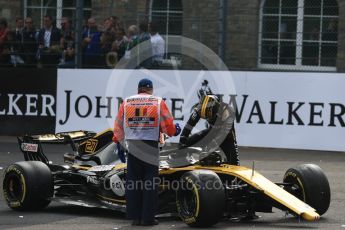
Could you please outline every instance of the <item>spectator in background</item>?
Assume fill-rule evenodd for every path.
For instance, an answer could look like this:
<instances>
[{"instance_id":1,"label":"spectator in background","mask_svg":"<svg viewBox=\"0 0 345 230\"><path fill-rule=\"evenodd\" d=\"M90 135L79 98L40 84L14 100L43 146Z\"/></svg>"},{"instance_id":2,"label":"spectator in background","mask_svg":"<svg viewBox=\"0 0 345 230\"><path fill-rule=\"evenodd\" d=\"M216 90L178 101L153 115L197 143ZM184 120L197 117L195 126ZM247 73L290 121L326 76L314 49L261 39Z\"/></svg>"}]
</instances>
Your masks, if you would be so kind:
<instances>
[{"instance_id":1,"label":"spectator in background","mask_svg":"<svg viewBox=\"0 0 345 230\"><path fill-rule=\"evenodd\" d=\"M7 41L8 37L8 33L10 32L8 28L7 21L5 18L0 18L0 66L9 66L10 64L10 51L8 47Z\"/></svg>"},{"instance_id":2,"label":"spectator in background","mask_svg":"<svg viewBox=\"0 0 345 230\"><path fill-rule=\"evenodd\" d=\"M27 67L36 67L36 54L38 47L36 38L37 36L37 32L34 26L33 20L31 17L27 17L26 19L25 17L25 25L23 31L23 51L24 55L23 56L26 68Z\"/></svg>"},{"instance_id":3,"label":"spectator in background","mask_svg":"<svg viewBox=\"0 0 345 230\"><path fill-rule=\"evenodd\" d=\"M148 31L148 22L145 20L139 24L139 32L140 32L138 36L139 43L141 43L141 46L139 47L140 61L139 68L150 68L152 64L152 52L151 37L149 32Z\"/></svg>"},{"instance_id":4,"label":"spectator in background","mask_svg":"<svg viewBox=\"0 0 345 230\"><path fill-rule=\"evenodd\" d=\"M118 27L116 28L120 27L120 21L118 17L116 16L110 16L109 18L112 22L113 26Z\"/></svg>"},{"instance_id":5,"label":"spectator in background","mask_svg":"<svg viewBox=\"0 0 345 230\"><path fill-rule=\"evenodd\" d=\"M61 49L60 44L62 36L60 29L56 28L53 24L53 20L51 16L49 15L45 15L43 19L43 28L39 31L38 40L39 46L38 57L42 66L47 67L54 67L58 64L61 54L60 47Z\"/></svg>"},{"instance_id":6,"label":"spectator in background","mask_svg":"<svg viewBox=\"0 0 345 230\"><path fill-rule=\"evenodd\" d=\"M15 24L16 22L15 34L16 40L20 40L20 39L22 36L22 31L24 27L24 21L22 17L16 17ZM16 38L18 37L19 39Z\"/></svg>"},{"instance_id":7,"label":"spectator in background","mask_svg":"<svg viewBox=\"0 0 345 230\"><path fill-rule=\"evenodd\" d=\"M72 37L74 40L74 32L72 26L72 21L67 17L62 17L61 20L61 31L62 33L61 44L60 44L63 48L65 44L65 38L68 37Z\"/></svg>"},{"instance_id":8,"label":"spectator in background","mask_svg":"<svg viewBox=\"0 0 345 230\"><path fill-rule=\"evenodd\" d=\"M111 52L112 43L114 39L114 38L111 32L110 31L107 31L103 32L100 39L101 47L101 57L100 55L101 63L102 67L111 67L106 62L106 57L109 52Z\"/></svg>"},{"instance_id":9,"label":"spectator in background","mask_svg":"<svg viewBox=\"0 0 345 230\"><path fill-rule=\"evenodd\" d=\"M74 38L75 40L75 34L72 27L72 21L67 17L62 17L61 19L61 23L62 37L60 43L60 45L62 49L62 53L61 57L60 62L58 65L59 68L73 68L75 64L74 62L75 56L75 43Z\"/></svg>"},{"instance_id":10,"label":"spectator in background","mask_svg":"<svg viewBox=\"0 0 345 230\"><path fill-rule=\"evenodd\" d=\"M157 30L157 22L151 22L149 26L151 35L151 39L153 56L152 64L152 68L159 68L162 64L165 52L165 42L163 38L160 35Z\"/></svg>"},{"instance_id":11,"label":"spectator in background","mask_svg":"<svg viewBox=\"0 0 345 230\"><path fill-rule=\"evenodd\" d=\"M13 62L12 64L16 66L18 64L24 64L23 57L23 35L24 21L22 17L16 17L15 24L16 22L16 27L14 31L14 40L12 54L12 58Z\"/></svg>"},{"instance_id":12,"label":"spectator in background","mask_svg":"<svg viewBox=\"0 0 345 230\"><path fill-rule=\"evenodd\" d=\"M138 38L139 36L139 42L143 42L147 40L150 40L150 36L151 37L149 32L148 31L148 22L146 21L142 21L139 25L139 33Z\"/></svg>"},{"instance_id":13,"label":"spectator in background","mask_svg":"<svg viewBox=\"0 0 345 230\"><path fill-rule=\"evenodd\" d=\"M128 41L128 39L126 36L125 30L122 28L118 28L115 34L115 40L112 44L112 51L116 52L117 54L117 59L120 60L125 54L126 49L126 45Z\"/></svg>"},{"instance_id":14,"label":"spectator in background","mask_svg":"<svg viewBox=\"0 0 345 230\"><path fill-rule=\"evenodd\" d=\"M128 34L128 39L126 43L125 55L124 56L127 60L131 59L131 49L136 46L139 42L138 35L138 29L136 25L133 25L129 26L127 34Z\"/></svg>"},{"instance_id":15,"label":"spectator in background","mask_svg":"<svg viewBox=\"0 0 345 230\"><path fill-rule=\"evenodd\" d=\"M120 27L119 27L115 25L113 25L110 29L110 33L111 33L114 39L113 41L115 41L116 34L118 30Z\"/></svg>"},{"instance_id":16,"label":"spectator in background","mask_svg":"<svg viewBox=\"0 0 345 230\"><path fill-rule=\"evenodd\" d=\"M110 32L112 27L113 27L113 22L111 18L109 17L105 19L104 18L103 25L103 32L108 32L106 31Z\"/></svg>"},{"instance_id":17,"label":"spectator in background","mask_svg":"<svg viewBox=\"0 0 345 230\"><path fill-rule=\"evenodd\" d=\"M88 19L88 27L84 32L82 37L83 39L82 43L83 49L83 59L84 67L89 68L94 68L101 65L101 61L99 57L101 53L100 40L101 36L101 32L97 30L99 29L97 27L96 20L92 17Z\"/></svg>"},{"instance_id":18,"label":"spectator in background","mask_svg":"<svg viewBox=\"0 0 345 230\"><path fill-rule=\"evenodd\" d=\"M128 34L128 36L127 49L125 50L129 50L131 49L139 43L138 34L138 29L136 25L132 25L130 26L129 26L127 34Z\"/></svg>"}]
</instances>

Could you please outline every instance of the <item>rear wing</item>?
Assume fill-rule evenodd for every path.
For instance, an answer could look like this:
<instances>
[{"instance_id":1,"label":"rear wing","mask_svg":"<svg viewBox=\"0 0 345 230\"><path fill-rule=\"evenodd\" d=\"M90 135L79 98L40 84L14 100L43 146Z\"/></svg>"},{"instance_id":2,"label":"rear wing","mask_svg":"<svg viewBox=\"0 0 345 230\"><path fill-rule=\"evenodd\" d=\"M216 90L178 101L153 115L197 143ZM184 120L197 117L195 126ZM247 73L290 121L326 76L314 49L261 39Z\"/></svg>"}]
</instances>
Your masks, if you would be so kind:
<instances>
[{"instance_id":1,"label":"rear wing","mask_svg":"<svg viewBox=\"0 0 345 230\"><path fill-rule=\"evenodd\" d=\"M90 138L95 136L96 134L95 132L87 131L73 131L71 132L63 132L55 134L33 135L26 135L21 137L17 137L19 146L23 154L26 161L41 161L46 164L49 164L48 158L45 155L42 148L42 144L70 144L73 151L77 152L77 143L84 141Z\"/></svg>"}]
</instances>

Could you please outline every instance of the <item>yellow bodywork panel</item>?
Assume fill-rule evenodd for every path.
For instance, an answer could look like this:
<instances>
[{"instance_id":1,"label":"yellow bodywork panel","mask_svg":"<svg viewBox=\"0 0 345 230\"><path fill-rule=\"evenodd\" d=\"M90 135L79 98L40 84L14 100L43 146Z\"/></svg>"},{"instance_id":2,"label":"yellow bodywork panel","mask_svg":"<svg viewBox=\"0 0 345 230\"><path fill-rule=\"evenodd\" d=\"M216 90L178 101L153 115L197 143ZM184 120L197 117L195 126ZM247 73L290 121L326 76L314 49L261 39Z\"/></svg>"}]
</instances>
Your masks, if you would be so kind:
<instances>
[{"instance_id":1,"label":"yellow bodywork panel","mask_svg":"<svg viewBox=\"0 0 345 230\"><path fill-rule=\"evenodd\" d=\"M204 169L213 171L217 173L228 174L239 178L255 188L261 191L265 194L294 212L299 215L304 219L309 221L318 220L320 217L316 210L294 196L279 186L269 180L254 170L254 172L252 169L240 166L234 166L225 164L217 167L201 166L197 165L179 168L160 169L160 174L170 174L179 171L187 171L200 169Z\"/></svg>"},{"instance_id":2,"label":"yellow bodywork panel","mask_svg":"<svg viewBox=\"0 0 345 230\"><path fill-rule=\"evenodd\" d=\"M320 216L315 209L310 206L288 192L279 186L269 180L254 170L242 166L238 166L223 164L223 165L214 167L212 166L204 166L196 165L184 167L176 168L160 168L159 175L165 175L172 174L181 171L189 171L201 169L213 171L218 174L226 174L234 176L242 180L265 194L274 200L278 202L302 217L304 219L310 221L318 220ZM122 169L126 167L126 164L121 164L114 166L114 169ZM74 168L78 168L78 165L73 165ZM84 169L85 170L89 169L86 166Z\"/></svg>"},{"instance_id":3,"label":"yellow bodywork panel","mask_svg":"<svg viewBox=\"0 0 345 230\"><path fill-rule=\"evenodd\" d=\"M281 187L272 182L257 172L245 167L235 166L223 165L224 171L228 173L241 179L257 189L260 190L268 196L270 197L291 210L297 214L302 216L303 219L311 221L320 219L320 217L316 210L293 195L286 191Z\"/></svg>"}]
</instances>

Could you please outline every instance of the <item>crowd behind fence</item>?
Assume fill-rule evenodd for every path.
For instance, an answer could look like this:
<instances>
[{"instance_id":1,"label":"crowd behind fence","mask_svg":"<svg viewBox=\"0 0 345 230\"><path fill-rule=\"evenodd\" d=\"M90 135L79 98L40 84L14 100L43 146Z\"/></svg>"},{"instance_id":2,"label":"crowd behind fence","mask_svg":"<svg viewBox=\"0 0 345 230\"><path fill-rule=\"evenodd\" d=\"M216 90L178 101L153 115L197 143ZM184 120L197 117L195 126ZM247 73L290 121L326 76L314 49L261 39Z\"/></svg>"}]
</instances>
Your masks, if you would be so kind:
<instances>
[{"instance_id":1,"label":"crowd behind fence","mask_svg":"<svg viewBox=\"0 0 345 230\"><path fill-rule=\"evenodd\" d=\"M158 32L159 21L149 21L144 19L136 25L130 25L126 29L117 16L110 16L105 18L102 23L97 23L96 19L91 17L84 21L81 41L76 41L76 32L74 29L72 20L67 17L62 17L60 21L61 25L58 28L51 15L45 15L43 19L43 27L38 30L35 26L36 22L30 17L22 18L17 16L14 29L9 28L6 18L0 18L0 67L17 67L40 68L75 68L76 45L81 42L82 54L82 68L114 68L117 62L122 58L130 58L130 50L138 44L146 41L150 44L152 52L151 58L140 65L146 68L164 68L163 60L165 49L165 41Z\"/></svg>"},{"instance_id":2,"label":"crowd behind fence","mask_svg":"<svg viewBox=\"0 0 345 230\"><path fill-rule=\"evenodd\" d=\"M67 13L61 13L56 22L48 13L41 21L33 12L27 11L32 17L16 18L15 25L0 17L0 67L57 68L114 68L121 58L130 59L130 50L137 45L145 41L151 42L152 50L152 58L142 63L145 68L176 69L206 69L199 60L204 60L209 54L198 52L193 53L186 57L182 54L182 45L172 52L168 49L172 43L164 35L172 37L185 37L190 38L208 47L215 53L219 55L230 70L273 71L304 71L345 72L344 52L345 42L341 39L344 35L344 27L339 14L340 10L334 0L328 0L323 8L310 2L301 8L295 1L267 1L261 7L230 8L226 23L215 16L206 15L200 16L190 15L181 9L172 13L167 14L159 8L150 12L142 11L138 12L128 8L121 18L114 16L107 17L112 11L106 7L91 14L91 10L79 17L71 13L70 17L62 17ZM90 17L84 20L78 20L84 17ZM82 21L82 29L78 28ZM14 25L10 29L8 24ZM65 12L63 7L60 12Z\"/></svg>"}]
</instances>

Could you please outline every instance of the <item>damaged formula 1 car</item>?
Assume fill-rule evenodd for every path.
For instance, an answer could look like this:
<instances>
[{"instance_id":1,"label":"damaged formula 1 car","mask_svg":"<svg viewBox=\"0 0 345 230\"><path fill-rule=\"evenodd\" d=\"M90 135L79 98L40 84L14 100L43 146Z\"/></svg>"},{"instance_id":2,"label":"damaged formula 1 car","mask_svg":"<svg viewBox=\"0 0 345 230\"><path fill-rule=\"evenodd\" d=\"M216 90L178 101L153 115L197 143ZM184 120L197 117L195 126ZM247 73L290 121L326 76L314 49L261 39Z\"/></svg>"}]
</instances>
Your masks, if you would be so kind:
<instances>
[{"instance_id":1,"label":"damaged formula 1 car","mask_svg":"<svg viewBox=\"0 0 345 230\"><path fill-rule=\"evenodd\" d=\"M162 150L161 154L159 178L159 213L177 213L186 224L195 227L207 227L215 224L225 217L232 218L254 218L256 212L272 212L273 207L310 221L318 220L327 210L330 203L330 189L328 181L321 168L313 164L306 164L293 168L288 169L280 183L273 183L252 168L231 165L222 163L222 156L219 150L208 152L203 148L193 147L186 148L180 154L184 157L175 157L178 149ZM98 134L85 131L78 131L48 135L25 136L18 138L20 148L24 155L25 161L15 163L6 168L3 184L4 197L9 207L15 210L29 210L46 208L51 201L55 201L89 207L98 207L124 211L126 206L125 191L126 164L121 163L117 155L116 145L111 141L113 133L111 129ZM42 146L55 143L70 144L73 151L64 155L65 165L54 164L48 160ZM178 186L174 186L174 182L178 182Z\"/></svg>"}]
</instances>

